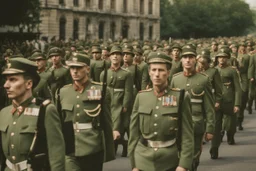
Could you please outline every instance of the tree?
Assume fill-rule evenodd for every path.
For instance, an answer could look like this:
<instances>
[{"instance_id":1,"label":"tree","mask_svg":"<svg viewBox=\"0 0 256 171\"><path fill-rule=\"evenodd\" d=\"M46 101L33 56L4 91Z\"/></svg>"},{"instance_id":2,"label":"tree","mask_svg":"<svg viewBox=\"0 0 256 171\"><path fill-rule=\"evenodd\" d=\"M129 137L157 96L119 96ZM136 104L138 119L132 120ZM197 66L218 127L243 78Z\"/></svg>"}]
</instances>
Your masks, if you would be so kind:
<instances>
[{"instance_id":1,"label":"tree","mask_svg":"<svg viewBox=\"0 0 256 171\"><path fill-rule=\"evenodd\" d=\"M249 7L249 5L243 1L239 0L177 0L173 0L173 4L168 0L161 0L161 38L168 38L169 36L176 37L188 38L192 37L195 38L204 37L227 36L238 36L243 34L247 28L254 26L253 19L253 14Z\"/></svg>"}]
</instances>

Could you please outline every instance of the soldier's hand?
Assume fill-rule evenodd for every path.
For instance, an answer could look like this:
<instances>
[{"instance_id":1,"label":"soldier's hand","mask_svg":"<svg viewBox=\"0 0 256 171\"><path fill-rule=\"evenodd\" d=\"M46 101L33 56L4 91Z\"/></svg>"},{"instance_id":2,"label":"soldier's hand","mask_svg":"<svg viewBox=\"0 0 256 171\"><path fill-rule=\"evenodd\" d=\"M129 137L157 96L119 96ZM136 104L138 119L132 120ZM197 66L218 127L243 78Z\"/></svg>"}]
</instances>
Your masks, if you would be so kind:
<instances>
[{"instance_id":1,"label":"soldier's hand","mask_svg":"<svg viewBox=\"0 0 256 171\"><path fill-rule=\"evenodd\" d=\"M251 78L250 81L253 82L254 80L254 78Z\"/></svg>"},{"instance_id":2,"label":"soldier's hand","mask_svg":"<svg viewBox=\"0 0 256 171\"><path fill-rule=\"evenodd\" d=\"M114 140L116 140L120 138L120 134L119 131L113 131L113 136Z\"/></svg>"},{"instance_id":3,"label":"soldier's hand","mask_svg":"<svg viewBox=\"0 0 256 171\"><path fill-rule=\"evenodd\" d=\"M235 106L234 109L234 113L238 113L239 111L239 107Z\"/></svg>"},{"instance_id":4,"label":"soldier's hand","mask_svg":"<svg viewBox=\"0 0 256 171\"><path fill-rule=\"evenodd\" d=\"M132 171L139 171L139 169L137 168L133 168Z\"/></svg>"},{"instance_id":5,"label":"soldier's hand","mask_svg":"<svg viewBox=\"0 0 256 171\"><path fill-rule=\"evenodd\" d=\"M216 111L219 110L220 106L220 103L216 102L215 105L215 109Z\"/></svg>"},{"instance_id":6,"label":"soldier's hand","mask_svg":"<svg viewBox=\"0 0 256 171\"><path fill-rule=\"evenodd\" d=\"M186 171L188 170L180 166L179 165L176 169L176 171Z\"/></svg>"},{"instance_id":7,"label":"soldier's hand","mask_svg":"<svg viewBox=\"0 0 256 171\"><path fill-rule=\"evenodd\" d=\"M122 113L123 113L127 112L127 108L123 107Z\"/></svg>"},{"instance_id":8,"label":"soldier's hand","mask_svg":"<svg viewBox=\"0 0 256 171\"><path fill-rule=\"evenodd\" d=\"M206 132L205 139L207 141L209 141L213 139L213 134L207 133Z\"/></svg>"}]
</instances>

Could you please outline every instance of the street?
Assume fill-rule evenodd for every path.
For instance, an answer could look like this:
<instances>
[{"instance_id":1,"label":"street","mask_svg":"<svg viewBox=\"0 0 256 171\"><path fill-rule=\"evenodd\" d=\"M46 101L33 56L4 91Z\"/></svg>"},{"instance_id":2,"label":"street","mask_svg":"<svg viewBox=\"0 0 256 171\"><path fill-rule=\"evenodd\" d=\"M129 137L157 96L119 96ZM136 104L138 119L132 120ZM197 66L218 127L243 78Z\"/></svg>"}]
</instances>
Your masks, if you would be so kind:
<instances>
[{"instance_id":1,"label":"street","mask_svg":"<svg viewBox=\"0 0 256 171\"><path fill-rule=\"evenodd\" d=\"M198 171L256 171L256 111L253 111L253 115L248 115L248 111L245 111L244 130L236 132L235 138L236 144L231 146L227 144L226 139L226 135L224 138L219 150L219 159L215 160L210 159L209 151L210 147L210 143L205 144L203 147L203 152L201 158L201 162L199 166ZM122 148L120 145L117 154L117 159L113 161L104 164L104 171L131 171L130 164L128 158L121 157L121 152Z\"/></svg>"}]
</instances>

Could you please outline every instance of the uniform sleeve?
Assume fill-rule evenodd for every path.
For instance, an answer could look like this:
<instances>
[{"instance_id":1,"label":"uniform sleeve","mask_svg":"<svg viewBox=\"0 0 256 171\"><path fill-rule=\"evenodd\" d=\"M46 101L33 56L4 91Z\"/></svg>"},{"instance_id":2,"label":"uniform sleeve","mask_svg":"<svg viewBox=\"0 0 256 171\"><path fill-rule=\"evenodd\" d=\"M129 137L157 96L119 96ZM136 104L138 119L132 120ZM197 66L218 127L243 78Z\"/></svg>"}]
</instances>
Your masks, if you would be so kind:
<instances>
[{"instance_id":1,"label":"uniform sleeve","mask_svg":"<svg viewBox=\"0 0 256 171\"><path fill-rule=\"evenodd\" d=\"M136 97L135 102L134 104L132 113L130 123L130 135L128 143L128 154L132 168L135 168L136 166L134 157L134 153L135 149L140 137L139 120L138 107L139 109L139 93Z\"/></svg>"},{"instance_id":2,"label":"uniform sleeve","mask_svg":"<svg viewBox=\"0 0 256 171\"><path fill-rule=\"evenodd\" d=\"M212 86L210 82L209 78L207 78L207 84L205 86L205 93L203 99L203 106L205 114L206 120L206 132L209 133L213 134L214 133L215 125L215 111L213 98L212 93Z\"/></svg>"},{"instance_id":3,"label":"uniform sleeve","mask_svg":"<svg viewBox=\"0 0 256 171\"><path fill-rule=\"evenodd\" d=\"M145 90L147 86L149 83L149 77L148 70L148 66L149 65L145 64L144 69L143 69L141 74L142 74L141 86L141 90Z\"/></svg>"},{"instance_id":4,"label":"uniform sleeve","mask_svg":"<svg viewBox=\"0 0 256 171\"><path fill-rule=\"evenodd\" d=\"M179 162L179 166L184 167L182 168L190 169L192 165L194 148L194 132L192 118L190 99L189 93L186 93L182 104L182 113L181 111L182 117L182 136L180 158Z\"/></svg>"},{"instance_id":5,"label":"uniform sleeve","mask_svg":"<svg viewBox=\"0 0 256 171\"><path fill-rule=\"evenodd\" d=\"M132 80L133 80L131 75L129 71L126 77L125 82L125 83L123 103L123 107L126 108L131 107L130 104L131 106L133 91L133 84Z\"/></svg>"},{"instance_id":6,"label":"uniform sleeve","mask_svg":"<svg viewBox=\"0 0 256 171\"><path fill-rule=\"evenodd\" d=\"M234 105L240 107L241 105L242 90L240 84L240 78L238 70L234 69L233 70L233 81L235 89L235 101Z\"/></svg>"},{"instance_id":7,"label":"uniform sleeve","mask_svg":"<svg viewBox=\"0 0 256 171\"><path fill-rule=\"evenodd\" d=\"M254 78L254 71L255 67L254 64L255 56L250 56L248 71L248 79Z\"/></svg>"},{"instance_id":8,"label":"uniform sleeve","mask_svg":"<svg viewBox=\"0 0 256 171\"><path fill-rule=\"evenodd\" d=\"M215 92L214 92L216 100L215 102L216 102L220 103L222 99L223 91L222 83L220 74L218 70L216 68L215 73L213 77L213 84Z\"/></svg>"},{"instance_id":9,"label":"uniform sleeve","mask_svg":"<svg viewBox=\"0 0 256 171\"><path fill-rule=\"evenodd\" d=\"M45 121L46 134L47 138L48 151L49 159L51 170L56 171L61 171L65 170L65 145L61 127L61 122L56 108L53 104L49 104L46 108Z\"/></svg>"}]
</instances>

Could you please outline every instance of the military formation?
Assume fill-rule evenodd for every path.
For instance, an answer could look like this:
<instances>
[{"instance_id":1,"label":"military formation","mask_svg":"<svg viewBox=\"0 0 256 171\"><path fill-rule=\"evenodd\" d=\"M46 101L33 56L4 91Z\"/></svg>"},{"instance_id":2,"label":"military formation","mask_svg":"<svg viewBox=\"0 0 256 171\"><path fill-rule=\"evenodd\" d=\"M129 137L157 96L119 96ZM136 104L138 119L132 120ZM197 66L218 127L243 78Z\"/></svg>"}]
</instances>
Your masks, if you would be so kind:
<instances>
[{"instance_id":1,"label":"military formation","mask_svg":"<svg viewBox=\"0 0 256 171\"><path fill-rule=\"evenodd\" d=\"M53 40L49 42L44 41L18 42L6 41L2 43L1 53L0 102L0 115L1 147L0 152L1 170L10 171L32 170L37 171L72 171L102 171L104 163L115 159L118 147L122 147L122 157L129 157L132 171L196 171L200 164L200 158L203 148L203 144L210 141L211 145L209 155L211 159L219 159L219 148L223 138L226 134L228 145L236 145L235 136L236 132L243 130L244 111L248 110L249 115L253 113L252 107L256 97L256 51L255 40L251 37L237 37L235 38L223 38L195 40L153 41L126 40L110 41L70 41L66 42Z\"/></svg>"}]
</instances>

